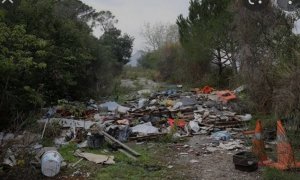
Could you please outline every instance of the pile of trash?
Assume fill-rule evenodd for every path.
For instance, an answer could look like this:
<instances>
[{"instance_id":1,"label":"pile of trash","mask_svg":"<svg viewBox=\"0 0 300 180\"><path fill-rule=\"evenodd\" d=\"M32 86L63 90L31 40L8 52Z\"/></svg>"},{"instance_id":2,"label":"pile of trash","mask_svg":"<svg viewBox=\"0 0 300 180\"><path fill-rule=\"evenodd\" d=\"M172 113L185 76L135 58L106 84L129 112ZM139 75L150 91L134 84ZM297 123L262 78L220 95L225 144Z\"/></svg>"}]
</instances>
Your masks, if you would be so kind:
<instances>
[{"instance_id":1,"label":"pile of trash","mask_svg":"<svg viewBox=\"0 0 300 180\"><path fill-rule=\"evenodd\" d=\"M161 136L165 134L172 133L178 137L202 134L209 134L217 129L236 128L242 127L248 121L253 117L250 114L240 115L236 113L230 104L237 99L236 93L229 91L215 91L211 88L207 86L201 90L197 89L187 92L183 92L180 88L159 92L153 93L149 90L138 91L135 97L127 101L123 105L110 101L101 103L91 100L85 105L64 101L63 104L49 109L44 118L38 122L46 124L56 122L69 131L64 135L71 137L58 139L55 141L64 145L64 140L71 139L77 136L79 132L84 132L86 138L92 127L96 127L102 131L107 133L121 142L125 142L129 140L134 140L151 138ZM149 95L147 98L143 97L144 91Z\"/></svg>"},{"instance_id":2,"label":"pile of trash","mask_svg":"<svg viewBox=\"0 0 300 180\"><path fill-rule=\"evenodd\" d=\"M158 92L153 92L147 89L139 91L133 97L121 104L112 101L98 102L91 100L86 103L72 102L64 100L59 101L57 106L46 109L44 117L37 122L43 127L43 131L37 139L43 139L47 130L51 124L58 124L61 130L61 134L54 139L56 148L45 148L37 143L31 147L37 152L36 161L40 164L43 175L51 177L57 175L61 166L63 166L63 158L56 149L71 142L76 142L78 149L73 155L90 161L103 164L114 164L114 157L106 155L98 155L81 151L81 148L99 148L103 147L104 142L108 142L117 150L123 153L132 159L136 159L140 154L123 143L132 140L142 141L155 139L167 135L171 135L174 139L176 138L199 135L206 135L219 142L218 146L212 145L207 145L207 151L214 151L218 149L230 150L244 147L242 142L238 141L232 141L232 134L226 130L233 129L241 130L245 123L253 118L250 114L239 114L235 112L233 104L238 100L237 94L242 91L240 87L237 92L227 91L216 91L212 88L208 86L201 89L194 89L190 91L182 91L182 85L176 88ZM17 162L9 150L5 159L5 163L11 167ZM14 139L13 135L9 134L2 137L3 140Z\"/></svg>"}]
</instances>

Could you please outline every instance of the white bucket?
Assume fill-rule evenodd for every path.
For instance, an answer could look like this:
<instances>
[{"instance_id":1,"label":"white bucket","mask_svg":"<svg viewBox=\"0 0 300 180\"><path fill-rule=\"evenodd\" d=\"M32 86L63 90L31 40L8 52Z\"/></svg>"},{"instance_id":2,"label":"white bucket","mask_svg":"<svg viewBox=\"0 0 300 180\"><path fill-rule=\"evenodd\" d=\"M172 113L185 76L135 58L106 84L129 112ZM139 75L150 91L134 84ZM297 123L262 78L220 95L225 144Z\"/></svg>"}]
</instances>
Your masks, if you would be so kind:
<instances>
[{"instance_id":1,"label":"white bucket","mask_svg":"<svg viewBox=\"0 0 300 180\"><path fill-rule=\"evenodd\" d=\"M43 154L41 162L41 168L43 175L47 176L48 177L54 177L56 175L60 172L61 164L63 160L62 156L56 151L48 151Z\"/></svg>"}]
</instances>

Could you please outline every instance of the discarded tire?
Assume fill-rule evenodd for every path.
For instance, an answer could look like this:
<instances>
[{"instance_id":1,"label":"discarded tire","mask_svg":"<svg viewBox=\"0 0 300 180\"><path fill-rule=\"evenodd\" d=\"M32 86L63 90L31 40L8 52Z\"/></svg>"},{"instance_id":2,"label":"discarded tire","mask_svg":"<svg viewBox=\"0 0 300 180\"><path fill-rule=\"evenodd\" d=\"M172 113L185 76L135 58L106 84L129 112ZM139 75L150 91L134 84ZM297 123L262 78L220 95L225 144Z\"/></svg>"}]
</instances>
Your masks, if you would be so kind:
<instances>
[{"instance_id":1,"label":"discarded tire","mask_svg":"<svg viewBox=\"0 0 300 180\"><path fill-rule=\"evenodd\" d=\"M251 172L256 171L258 168L258 161L256 157L253 153L249 152L241 152L234 155L233 156L233 162L235 166L235 169L242 171Z\"/></svg>"}]
</instances>

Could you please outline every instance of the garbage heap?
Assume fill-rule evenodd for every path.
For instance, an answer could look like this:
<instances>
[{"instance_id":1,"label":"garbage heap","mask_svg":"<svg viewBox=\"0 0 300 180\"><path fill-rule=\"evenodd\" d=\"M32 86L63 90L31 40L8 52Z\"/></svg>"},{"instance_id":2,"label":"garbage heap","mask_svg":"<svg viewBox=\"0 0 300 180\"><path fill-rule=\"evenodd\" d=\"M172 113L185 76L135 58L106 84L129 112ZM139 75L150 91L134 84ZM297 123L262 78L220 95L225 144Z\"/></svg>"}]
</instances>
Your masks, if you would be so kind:
<instances>
[{"instance_id":1,"label":"garbage heap","mask_svg":"<svg viewBox=\"0 0 300 180\"><path fill-rule=\"evenodd\" d=\"M46 176L52 177L57 175L61 166L63 166L63 158L56 149L72 141L77 143L78 150L74 155L96 163L113 164L113 156L99 155L81 152L80 149L85 147L94 148L100 148L106 141L118 150L131 158L136 159L140 154L123 143L131 140L142 141L151 140L166 136L176 138L200 135L211 135L210 138L215 140L205 145L205 150L211 152L221 149L225 150L244 149L243 143L240 139L231 141L236 132L246 130L243 125L252 119L251 114L240 114L236 112L241 112L237 94L241 92L244 88L239 88L234 91L216 91L210 87L205 87L201 89L194 89L190 91L183 91L181 87L159 92L152 92L149 90L142 90L137 92L121 105L120 103L110 101L98 102L91 100L86 103L78 102L71 102L64 100L59 101L57 106L50 108L44 109L44 117L37 122L44 128L42 132L36 134L25 132L21 135L17 135L10 133L0 133L0 147L8 146L10 141L20 142L14 146L10 146L6 153L3 164L12 168L17 162L15 157L22 152L26 151L19 148L22 143L36 154L36 161L32 162L41 166L42 173ZM37 143L47 135L47 131L52 130L58 127L60 131L58 135L54 134L56 148L48 149Z\"/></svg>"},{"instance_id":2,"label":"garbage heap","mask_svg":"<svg viewBox=\"0 0 300 180\"><path fill-rule=\"evenodd\" d=\"M220 91L208 90L205 86L202 90L196 89L189 91L183 91L179 88L153 93L149 90L141 90L121 105L116 102L110 101L98 103L92 99L85 104L73 102L61 101L58 106L49 109L44 118L39 121L41 123L59 123L65 130L63 135L55 140L56 144L63 144L72 139L78 139L78 142L85 142L88 138L100 130L107 133L121 142L125 142L131 140L142 140L153 139L170 133L174 137L190 136L202 134L204 135L230 128L241 128L248 121L252 118L250 114L238 114L238 97L235 95L241 91Z\"/></svg>"}]
</instances>

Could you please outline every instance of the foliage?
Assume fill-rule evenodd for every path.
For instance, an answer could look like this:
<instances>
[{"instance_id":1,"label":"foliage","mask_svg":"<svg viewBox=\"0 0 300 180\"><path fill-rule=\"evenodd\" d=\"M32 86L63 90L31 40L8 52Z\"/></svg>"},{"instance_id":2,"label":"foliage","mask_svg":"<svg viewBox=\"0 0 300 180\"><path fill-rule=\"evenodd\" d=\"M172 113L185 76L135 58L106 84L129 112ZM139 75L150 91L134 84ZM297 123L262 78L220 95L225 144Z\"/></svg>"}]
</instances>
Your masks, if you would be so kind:
<instances>
[{"instance_id":1,"label":"foliage","mask_svg":"<svg viewBox=\"0 0 300 180\"><path fill-rule=\"evenodd\" d=\"M300 178L300 174L297 172L287 172L274 169L270 168L266 168L265 170L264 168L263 174L263 178L266 180L296 180Z\"/></svg>"},{"instance_id":2,"label":"foliage","mask_svg":"<svg viewBox=\"0 0 300 180\"><path fill-rule=\"evenodd\" d=\"M167 44L172 44L178 42L179 37L177 25L175 24L170 24L156 23L154 24L146 23L142 29L141 31L141 35L144 37L145 41L146 47L145 47L147 51L154 51L158 50Z\"/></svg>"},{"instance_id":3,"label":"foliage","mask_svg":"<svg viewBox=\"0 0 300 180\"><path fill-rule=\"evenodd\" d=\"M254 108L253 111L257 111L265 113L269 113L271 112L279 117L285 116L295 110L299 103L296 97L299 96L298 85L298 79L296 80L299 58L297 56L297 51L299 51L299 38L292 33L293 21L291 17L287 16L281 11L273 7L268 7L262 12L258 12L250 15L250 11L245 8L242 4L238 4L236 15L236 22L239 27L236 32L238 39L239 47L240 61L240 72L239 76L248 87L248 91L249 99L252 103Z\"/></svg>"},{"instance_id":4,"label":"foliage","mask_svg":"<svg viewBox=\"0 0 300 180\"><path fill-rule=\"evenodd\" d=\"M197 73L200 73L201 75L211 73L218 81L219 85L226 80L225 72L227 68L232 68L236 73L237 69L236 61L233 55L235 50L236 45L231 32L234 28L232 24L233 20L233 15L230 10L231 0L220 1L216 0L190 0L189 15L185 18L181 15L178 17L177 24L179 28L180 37L180 41L183 47L189 56L189 58L187 62L192 61L198 64L200 68Z\"/></svg>"},{"instance_id":5,"label":"foliage","mask_svg":"<svg viewBox=\"0 0 300 180\"><path fill-rule=\"evenodd\" d=\"M115 28L114 25L117 21L110 11L104 11L98 12L78 0L62 1L40 0L23 0L12 10L0 9L0 75L0 114L3 120L1 121L2 125L11 121L11 119L19 121L26 118L26 114L43 106L64 98L75 100L87 99L91 97L96 97L110 90L111 81L116 75L120 74L123 65L127 63L131 55L133 39L127 35L122 35L121 31ZM104 32L100 38L97 38L92 35L93 27L101 25Z\"/></svg>"},{"instance_id":6,"label":"foliage","mask_svg":"<svg viewBox=\"0 0 300 180\"><path fill-rule=\"evenodd\" d=\"M133 146L134 149L142 155L135 161L129 158L123 154L119 152L115 153L115 157L116 165L107 166L106 168L102 168L92 177L95 179L160 179L168 176L166 167L163 166L163 162L157 159L157 154L154 152L159 151L157 147L156 149L150 148L152 149L142 146ZM157 146L163 146L159 149L165 149L163 145L158 144ZM165 153L164 151L159 153Z\"/></svg>"},{"instance_id":7,"label":"foliage","mask_svg":"<svg viewBox=\"0 0 300 180\"><path fill-rule=\"evenodd\" d=\"M166 30L166 26L146 26L143 31L146 42L153 48L140 59L139 64L145 68L155 69L159 71L161 79L176 83L180 83L190 85L210 85L216 87L221 87L228 86L231 75L237 73L237 63L234 54L236 50L236 41L231 33L234 28L233 23L233 14L231 10L230 11L232 0L221 1L215 0L205 0L203 1L195 0L190 1L189 14L186 18L180 15L177 20L177 33L179 33L179 37L169 42L165 35Z\"/></svg>"},{"instance_id":8,"label":"foliage","mask_svg":"<svg viewBox=\"0 0 300 180\"><path fill-rule=\"evenodd\" d=\"M122 73L121 78L126 79L136 80L136 79L140 78L144 78L155 81L158 80L158 75L156 71L151 69L141 67L137 67L125 66Z\"/></svg>"}]
</instances>

